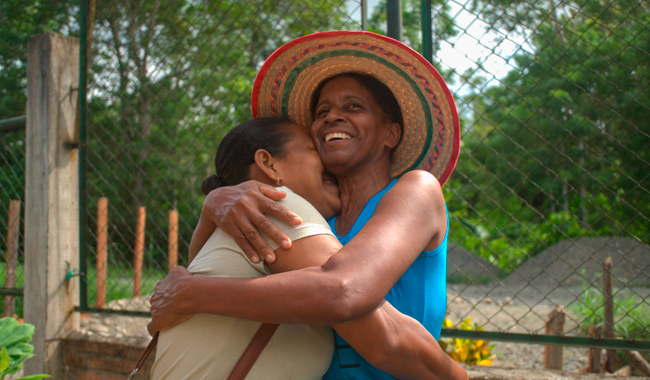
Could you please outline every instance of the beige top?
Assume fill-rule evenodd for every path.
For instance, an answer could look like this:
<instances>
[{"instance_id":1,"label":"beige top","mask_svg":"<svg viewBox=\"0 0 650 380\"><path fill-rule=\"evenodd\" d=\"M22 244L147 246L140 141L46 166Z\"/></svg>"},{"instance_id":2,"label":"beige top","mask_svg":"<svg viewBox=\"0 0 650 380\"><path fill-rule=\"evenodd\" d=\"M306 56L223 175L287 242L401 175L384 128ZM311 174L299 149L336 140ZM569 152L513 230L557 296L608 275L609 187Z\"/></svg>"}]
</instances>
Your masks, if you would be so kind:
<instances>
[{"instance_id":1,"label":"beige top","mask_svg":"<svg viewBox=\"0 0 650 380\"><path fill-rule=\"evenodd\" d=\"M235 364L259 327L261 323L240 319L208 314L197 314L186 321L160 334L151 380L207 379L226 379ZM276 379L321 379L328 368L333 357L334 337L331 327L282 324L278 329L247 376L246 380L259 379L271 380ZM271 273L263 262L255 264L250 261L232 238L220 230L216 230L187 269L195 275L225 277L260 277ZM285 187L279 187L288 194L280 203L302 217L303 223L298 226L292 226L273 217L268 216L290 239L295 240L308 236L332 233L325 220L308 202ZM277 249L279 244L264 236L273 250Z\"/></svg>"}]
</instances>

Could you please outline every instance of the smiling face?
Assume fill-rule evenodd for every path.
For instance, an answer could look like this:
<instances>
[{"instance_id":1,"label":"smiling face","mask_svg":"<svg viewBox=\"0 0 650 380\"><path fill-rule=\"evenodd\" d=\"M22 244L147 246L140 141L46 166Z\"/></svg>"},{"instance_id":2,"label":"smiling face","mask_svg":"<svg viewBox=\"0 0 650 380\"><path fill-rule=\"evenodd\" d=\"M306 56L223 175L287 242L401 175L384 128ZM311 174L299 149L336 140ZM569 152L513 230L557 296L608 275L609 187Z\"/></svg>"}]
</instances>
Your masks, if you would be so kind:
<instances>
[{"instance_id":1,"label":"smiling face","mask_svg":"<svg viewBox=\"0 0 650 380\"><path fill-rule=\"evenodd\" d=\"M334 176L326 172L325 168L307 128L306 128L292 122L288 127L292 130L294 137L286 146L286 154L283 158L275 159L274 169L281 180L281 185L286 186L309 202L327 219L339 213L341 206L338 187Z\"/></svg>"},{"instance_id":2,"label":"smiling face","mask_svg":"<svg viewBox=\"0 0 650 380\"><path fill-rule=\"evenodd\" d=\"M335 77L326 82L322 89L314 110L314 121L311 128L311 134L326 168L337 176L345 176L361 166L374 165L390 166L390 152L399 142L401 128L398 123L392 122L377 102L371 92L355 78L343 75Z\"/></svg>"}]
</instances>

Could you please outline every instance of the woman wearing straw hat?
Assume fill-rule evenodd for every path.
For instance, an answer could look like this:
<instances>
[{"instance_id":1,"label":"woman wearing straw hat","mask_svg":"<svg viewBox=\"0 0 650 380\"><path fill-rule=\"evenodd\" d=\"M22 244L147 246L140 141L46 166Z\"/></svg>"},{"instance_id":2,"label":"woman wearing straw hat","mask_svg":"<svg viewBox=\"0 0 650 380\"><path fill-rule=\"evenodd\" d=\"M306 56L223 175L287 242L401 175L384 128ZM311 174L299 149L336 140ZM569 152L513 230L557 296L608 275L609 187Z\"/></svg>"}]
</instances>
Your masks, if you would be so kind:
<instances>
[{"instance_id":1,"label":"woman wearing straw hat","mask_svg":"<svg viewBox=\"0 0 650 380\"><path fill-rule=\"evenodd\" d=\"M441 188L455 167L460 144L458 115L449 89L434 68L417 53L395 40L367 32L338 32L317 33L299 38L278 49L264 64L253 87L253 116L284 116L302 125L310 125L312 138L327 170L337 177L342 205L342 213L328 221L333 231L345 246L322 266L251 280L226 278L194 278L180 267L158 284L152 300L152 315L157 329L164 329L196 313L217 314L265 322L331 325L363 317L386 300L401 312L418 320L438 340L446 306L446 249L448 230L446 208ZM273 201L285 196L272 187L248 182L233 188L213 192L206 198L202 215L203 228L210 229L217 225L233 237L253 261L274 260L273 252L259 234L257 228L286 248L291 244L287 237L264 216L265 212L293 224L300 224L300 218ZM390 377L369 364L337 336L336 353L325 379L377 379Z\"/></svg>"}]
</instances>

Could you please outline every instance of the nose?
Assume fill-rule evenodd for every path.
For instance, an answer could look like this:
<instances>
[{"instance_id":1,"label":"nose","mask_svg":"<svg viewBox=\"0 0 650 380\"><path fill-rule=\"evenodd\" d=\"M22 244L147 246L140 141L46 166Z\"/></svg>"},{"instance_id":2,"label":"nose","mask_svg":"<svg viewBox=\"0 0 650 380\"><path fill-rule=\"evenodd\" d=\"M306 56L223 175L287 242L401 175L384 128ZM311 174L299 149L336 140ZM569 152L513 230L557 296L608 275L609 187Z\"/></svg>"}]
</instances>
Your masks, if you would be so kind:
<instances>
[{"instance_id":1,"label":"nose","mask_svg":"<svg viewBox=\"0 0 650 380\"><path fill-rule=\"evenodd\" d=\"M333 123L337 121L341 121L344 119L343 118L342 114L338 108L339 107L332 107L328 112L326 117L325 120L327 123Z\"/></svg>"}]
</instances>

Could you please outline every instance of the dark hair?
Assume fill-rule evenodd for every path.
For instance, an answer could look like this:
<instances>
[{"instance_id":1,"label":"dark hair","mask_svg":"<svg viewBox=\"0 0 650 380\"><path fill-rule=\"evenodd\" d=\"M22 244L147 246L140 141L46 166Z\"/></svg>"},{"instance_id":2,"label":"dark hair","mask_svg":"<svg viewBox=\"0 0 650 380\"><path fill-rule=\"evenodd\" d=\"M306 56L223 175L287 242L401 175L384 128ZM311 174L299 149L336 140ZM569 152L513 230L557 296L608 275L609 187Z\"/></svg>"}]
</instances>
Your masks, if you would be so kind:
<instances>
[{"instance_id":1,"label":"dark hair","mask_svg":"<svg viewBox=\"0 0 650 380\"><path fill-rule=\"evenodd\" d=\"M236 185L249 179L249 171L254 162L254 155L257 150L263 149L269 152L273 157L283 158L286 154L286 146L294 137L294 133L287 126L291 123L288 119L276 118L258 118L241 123L230 131L222 140L217 149L215 160L216 175L212 175L204 180L201 186L202 193L206 194L219 187Z\"/></svg>"},{"instance_id":2,"label":"dark hair","mask_svg":"<svg viewBox=\"0 0 650 380\"><path fill-rule=\"evenodd\" d=\"M313 117L315 114L317 105L323 88L328 82L339 77L350 77L356 80L373 95L375 101L389 118L390 122L396 122L400 125L403 134L404 125L402 113L399 105L392 91L383 83L371 75L353 72L336 75L323 80L318 86L311 97L310 110Z\"/></svg>"}]
</instances>

